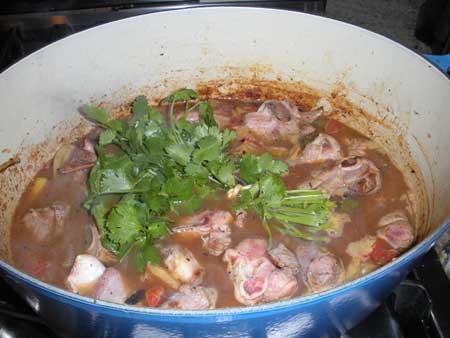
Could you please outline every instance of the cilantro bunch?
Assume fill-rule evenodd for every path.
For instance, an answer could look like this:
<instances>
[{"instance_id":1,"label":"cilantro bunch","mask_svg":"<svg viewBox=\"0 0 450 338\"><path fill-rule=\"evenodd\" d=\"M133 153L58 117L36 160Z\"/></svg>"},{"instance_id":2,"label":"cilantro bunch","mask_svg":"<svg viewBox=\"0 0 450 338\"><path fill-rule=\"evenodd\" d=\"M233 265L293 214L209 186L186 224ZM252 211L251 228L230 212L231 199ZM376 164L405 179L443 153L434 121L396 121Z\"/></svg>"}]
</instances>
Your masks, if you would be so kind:
<instances>
[{"instance_id":1,"label":"cilantro bunch","mask_svg":"<svg viewBox=\"0 0 450 338\"><path fill-rule=\"evenodd\" d=\"M105 129L99 136L99 143L97 147L98 161L91 171L89 179L89 194L84 204L94 217L102 237L102 244L121 259L133 245L138 247L138 269L143 270L147 261L158 263L157 253L152 242L168 234L168 220L167 216L170 212L182 210L193 212L201 206L205 198L215 190L234 186L235 180L233 173L236 169L234 161L227 156L225 150L230 141L234 139L235 134L227 130L220 132L213 117L210 105L205 101L198 102L194 107L189 107L189 102L199 96L191 90L183 89L162 100L170 104L169 115L169 125L160 112L150 106L144 96L138 96L132 106L132 116L127 120L111 120L108 112L104 109L91 106L83 106L83 112ZM185 102L184 115L176 121L173 115L176 102ZM186 116L195 107L199 112L199 123L194 123L186 121ZM106 151L105 146L115 144L114 151Z\"/></svg>"},{"instance_id":2,"label":"cilantro bunch","mask_svg":"<svg viewBox=\"0 0 450 338\"><path fill-rule=\"evenodd\" d=\"M248 155L238 158L230 156L226 151L236 134L228 129L219 130L209 102L200 100L197 93L189 89L181 89L162 100L168 107L168 121L155 108L150 106L145 96L138 96L132 106L132 115L126 120L111 120L108 111L94 106L84 106L82 110L105 130L100 134L97 149L98 159L89 176L89 192L84 205L94 217L101 235L103 246L121 258L134 246L137 250L137 269L143 271L147 263L158 264L159 260L154 241L169 234L169 214L183 211L191 213L201 207L205 199L213 193L239 187L238 182L244 185L238 192L233 206L237 209L253 209L260 215L270 240L272 227L288 235L311 239L315 238L313 232L326 228L329 214L335 206L329 200L329 196L317 191L301 190L286 191L281 176L289 170L285 162L273 159L268 153L258 156ZM194 111L200 116L198 122L187 121L187 115ZM183 113L176 119L173 113L177 104L183 107Z\"/></svg>"},{"instance_id":3,"label":"cilantro bunch","mask_svg":"<svg viewBox=\"0 0 450 338\"><path fill-rule=\"evenodd\" d=\"M325 229L329 226L328 221L329 215L335 207L334 203L329 200L329 195L316 190L286 190L280 176L289 171L286 162L272 159L267 153L260 156L244 155L240 162L240 175L249 185L242 187L239 194L239 201L234 208L241 209L254 209L261 217L263 226L268 234L270 246L272 240L271 227L287 235L312 240L321 240L322 238L314 233Z\"/></svg>"}]
</instances>

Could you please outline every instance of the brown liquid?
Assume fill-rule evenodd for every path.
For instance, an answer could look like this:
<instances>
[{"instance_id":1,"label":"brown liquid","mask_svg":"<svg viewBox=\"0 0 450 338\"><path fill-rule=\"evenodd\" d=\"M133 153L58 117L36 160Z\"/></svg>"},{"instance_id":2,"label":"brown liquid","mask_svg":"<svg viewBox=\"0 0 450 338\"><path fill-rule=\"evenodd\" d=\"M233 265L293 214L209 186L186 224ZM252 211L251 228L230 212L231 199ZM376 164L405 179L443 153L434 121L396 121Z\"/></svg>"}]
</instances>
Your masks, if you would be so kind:
<instances>
[{"instance_id":1,"label":"brown liquid","mask_svg":"<svg viewBox=\"0 0 450 338\"><path fill-rule=\"evenodd\" d=\"M51 163L38 173L36 177L45 177L49 179L49 183L37 198L31 199L30 194L31 185L23 195L16 211L11 234L11 247L16 267L30 274L34 274L43 281L64 288L66 279L76 256L85 252L88 246L87 225L96 223L82 206L87 190L86 182L80 183L75 181L73 176L81 173L53 176ZM399 199L407 190L403 176L387 157L376 151L369 151L366 157L374 162L380 170L382 178L382 188L380 192L372 195L357 198L359 206L355 209L345 210L351 218L352 222L344 227L344 234L339 238L333 239L325 245L330 251L341 257L345 266L349 261L349 256L344 252L347 244L361 238L367 234L375 234L376 223L386 213L399 209L406 210L406 201ZM219 293L217 307L240 306L233 296L233 286L228 277L225 264L220 257L211 256L202 247L200 238L193 239L182 235L171 235L161 241L161 245L177 243L191 250L206 272L202 285L215 287ZM21 223L21 218L31 208L38 208L51 205L55 201L62 201L71 205L71 211L64 226L64 236L45 245L34 242L30 233ZM242 114L256 110L260 102L245 102L234 100L216 100L212 102L215 113L231 116L238 123L242 123ZM116 267L121 271L131 290L146 289L153 285L158 285L159 281L145 281L135 268L134 252L130 252ZM266 234L262 227L259 217L254 213L250 212L247 219L245 228L240 229L232 225L232 248L244 239L257 237L266 238ZM319 165L298 165L289 169L289 174L284 178L287 188L295 187L310 177L310 172L317 169ZM343 127L339 132L333 135L346 153L344 139L363 136L349 127ZM202 209L215 209L230 210L229 200L225 199L207 200ZM295 250L297 240L274 232L274 241L283 242L290 250ZM36 273L36 264L39 268L40 262L48 262L45 268ZM307 291L301 283L297 295L303 294ZM325 125L326 118L322 118L317 125ZM317 132L321 131L319 126Z\"/></svg>"}]
</instances>

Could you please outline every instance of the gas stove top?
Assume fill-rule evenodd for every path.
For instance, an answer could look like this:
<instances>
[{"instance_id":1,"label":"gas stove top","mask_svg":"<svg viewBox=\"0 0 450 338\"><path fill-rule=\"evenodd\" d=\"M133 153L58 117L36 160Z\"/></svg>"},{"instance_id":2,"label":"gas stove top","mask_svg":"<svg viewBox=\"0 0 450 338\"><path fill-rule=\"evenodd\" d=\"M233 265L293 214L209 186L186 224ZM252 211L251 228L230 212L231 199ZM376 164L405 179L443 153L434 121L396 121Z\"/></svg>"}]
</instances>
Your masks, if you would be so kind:
<instances>
[{"instance_id":1,"label":"gas stove top","mask_svg":"<svg viewBox=\"0 0 450 338\"><path fill-rule=\"evenodd\" d=\"M21 1L12 1L5 4L0 4L0 72L15 62L36 50L69 35L97 25L141 14L177 9L216 6L249 6L288 9L298 11L320 14L324 12L327 0L186 0L156 0L124 1L114 0L110 1L92 0L88 1L76 0L47 0Z\"/></svg>"},{"instance_id":2,"label":"gas stove top","mask_svg":"<svg viewBox=\"0 0 450 338\"><path fill-rule=\"evenodd\" d=\"M401 284L395 289L384 303L372 314L366 320L350 331L342 334L340 338L450 338L450 303L447 298L450 293L450 283L443 270L435 251L431 250ZM0 338L65 338L52 331L49 325L36 316L28 305L6 284L0 278Z\"/></svg>"}]
</instances>

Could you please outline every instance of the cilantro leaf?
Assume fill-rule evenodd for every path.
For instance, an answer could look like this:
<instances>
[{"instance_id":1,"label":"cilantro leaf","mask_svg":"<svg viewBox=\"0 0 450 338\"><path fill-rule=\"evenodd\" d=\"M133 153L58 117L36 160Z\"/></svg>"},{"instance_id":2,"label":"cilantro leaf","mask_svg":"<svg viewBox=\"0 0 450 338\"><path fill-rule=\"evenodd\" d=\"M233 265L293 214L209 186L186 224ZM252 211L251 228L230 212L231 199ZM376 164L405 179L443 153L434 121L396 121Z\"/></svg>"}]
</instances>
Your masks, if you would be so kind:
<instances>
[{"instance_id":1,"label":"cilantro leaf","mask_svg":"<svg viewBox=\"0 0 450 338\"><path fill-rule=\"evenodd\" d=\"M100 233L104 233L104 227L106 220L106 215L111 209L117 201L117 197L114 195L104 195L96 197L93 201L89 212L93 215L97 225Z\"/></svg>"},{"instance_id":2,"label":"cilantro leaf","mask_svg":"<svg viewBox=\"0 0 450 338\"><path fill-rule=\"evenodd\" d=\"M273 207L280 205L282 201L285 196L285 188L283 183L279 177L272 175L265 175L259 180L260 198L262 198L265 205L269 205Z\"/></svg>"},{"instance_id":3,"label":"cilantro leaf","mask_svg":"<svg viewBox=\"0 0 450 338\"><path fill-rule=\"evenodd\" d=\"M207 168L199 164L190 162L186 165L185 170L186 175L193 177L199 182L205 182L208 180L209 172Z\"/></svg>"},{"instance_id":4,"label":"cilantro leaf","mask_svg":"<svg viewBox=\"0 0 450 338\"><path fill-rule=\"evenodd\" d=\"M163 237L168 234L169 231L167 225L167 221L159 219L152 219L147 227L147 235L150 237L154 239L158 239Z\"/></svg>"},{"instance_id":5,"label":"cilantro leaf","mask_svg":"<svg viewBox=\"0 0 450 338\"><path fill-rule=\"evenodd\" d=\"M235 183L235 179L234 175L235 167L233 162L229 161L227 162L221 166L217 174L216 173L216 178L226 186L230 187L234 185Z\"/></svg>"},{"instance_id":6,"label":"cilantro leaf","mask_svg":"<svg viewBox=\"0 0 450 338\"><path fill-rule=\"evenodd\" d=\"M227 130L229 129L224 129L222 135L222 143L223 147L226 147L230 142L236 138L236 133L233 131Z\"/></svg>"},{"instance_id":7,"label":"cilantro leaf","mask_svg":"<svg viewBox=\"0 0 450 338\"><path fill-rule=\"evenodd\" d=\"M103 169L101 173L100 184L100 191L97 192L101 194L127 192L133 189L135 184L135 180L132 174L132 170L133 164L129 158L125 155L115 159L114 165L121 165L117 167L108 167Z\"/></svg>"},{"instance_id":8,"label":"cilantro leaf","mask_svg":"<svg viewBox=\"0 0 450 338\"><path fill-rule=\"evenodd\" d=\"M209 135L211 136L205 136L197 142L198 149L194 150L192 157L194 162L199 163L205 161L211 161L216 159L220 157L222 153L222 149L221 145L216 137Z\"/></svg>"},{"instance_id":9,"label":"cilantro leaf","mask_svg":"<svg viewBox=\"0 0 450 338\"><path fill-rule=\"evenodd\" d=\"M202 101L198 106L199 114L199 118L202 123L209 127L216 126L218 125L214 118L212 108L208 101Z\"/></svg>"},{"instance_id":10,"label":"cilantro leaf","mask_svg":"<svg viewBox=\"0 0 450 338\"><path fill-rule=\"evenodd\" d=\"M194 180L190 177L186 177L182 179L178 177L170 177L165 183L163 187L164 193L168 195L175 203L178 203L188 199L192 194L194 186Z\"/></svg>"},{"instance_id":11,"label":"cilantro leaf","mask_svg":"<svg viewBox=\"0 0 450 338\"><path fill-rule=\"evenodd\" d=\"M143 227L139 219L133 194L132 195L125 195L111 211L108 216L105 226L108 232L108 239L116 245L114 252L120 258L125 254L128 249L139 237Z\"/></svg>"},{"instance_id":12,"label":"cilantro leaf","mask_svg":"<svg viewBox=\"0 0 450 338\"><path fill-rule=\"evenodd\" d=\"M207 185L198 186L194 187L193 191L190 197L179 205L179 214L191 214L200 209L205 199L211 195L212 189Z\"/></svg>"},{"instance_id":13,"label":"cilantro leaf","mask_svg":"<svg viewBox=\"0 0 450 338\"><path fill-rule=\"evenodd\" d=\"M170 203L168 197L155 194L155 192L149 191L142 193L142 199L144 203L146 203L147 207L149 208L150 212L156 215L162 215L168 213L170 210Z\"/></svg>"},{"instance_id":14,"label":"cilantro leaf","mask_svg":"<svg viewBox=\"0 0 450 338\"><path fill-rule=\"evenodd\" d=\"M116 131L112 129L107 129L101 133L99 139L99 143L101 146L112 143L115 138L117 135Z\"/></svg>"},{"instance_id":15,"label":"cilantro leaf","mask_svg":"<svg viewBox=\"0 0 450 338\"><path fill-rule=\"evenodd\" d=\"M160 263L160 259L159 256L158 251L153 245L151 240L147 240L139 251L137 255L136 256L136 267L139 273L140 272L144 272L148 262L155 265Z\"/></svg>"},{"instance_id":16,"label":"cilantro leaf","mask_svg":"<svg viewBox=\"0 0 450 338\"><path fill-rule=\"evenodd\" d=\"M103 127L110 128L116 131L121 132L125 123L120 120L110 120L110 113L106 109L98 107L91 105L84 105L80 110L86 115L90 118L100 123Z\"/></svg>"},{"instance_id":17,"label":"cilantro leaf","mask_svg":"<svg viewBox=\"0 0 450 338\"><path fill-rule=\"evenodd\" d=\"M133 103L132 108L133 115L130 120L130 124L134 124L138 122L144 123L150 121L155 121L160 123L164 121L164 119L160 112L159 112L148 104L148 99L143 95L141 95L136 97Z\"/></svg>"},{"instance_id":18,"label":"cilantro leaf","mask_svg":"<svg viewBox=\"0 0 450 338\"><path fill-rule=\"evenodd\" d=\"M153 240L161 238L168 234L167 222L163 220L155 219L150 221L149 225L147 227L147 239L144 244L139 245L138 252L136 258L136 264L138 272L143 272L148 262L155 265L160 263L160 259L158 251L153 245Z\"/></svg>"},{"instance_id":19,"label":"cilantro leaf","mask_svg":"<svg viewBox=\"0 0 450 338\"><path fill-rule=\"evenodd\" d=\"M92 105L84 105L81 109L82 112L92 119L104 125L108 125L108 122L110 118L110 114L109 113L106 109L97 107Z\"/></svg>"},{"instance_id":20,"label":"cilantro leaf","mask_svg":"<svg viewBox=\"0 0 450 338\"><path fill-rule=\"evenodd\" d=\"M259 156L247 154L242 157L240 164L240 174L242 179L248 183L255 183L262 175L269 174L281 175L288 171L288 167L286 163L282 161L272 159L271 155L267 153L262 154L264 155Z\"/></svg>"},{"instance_id":21,"label":"cilantro leaf","mask_svg":"<svg viewBox=\"0 0 450 338\"><path fill-rule=\"evenodd\" d=\"M198 99L199 95L194 91L192 89L182 88L162 99L161 103L166 103L182 101L184 102L193 99Z\"/></svg>"},{"instance_id":22,"label":"cilantro leaf","mask_svg":"<svg viewBox=\"0 0 450 338\"><path fill-rule=\"evenodd\" d=\"M165 149L169 156L171 156L175 162L176 162L182 165L187 165L190 161L191 154L194 150L193 147L187 144L183 143L179 144L179 143L168 145Z\"/></svg>"},{"instance_id":23,"label":"cilantro leaf","mask_svg":"<svg viewBox=\"0 0 450 338\"><path fill-rule=\"evenodd\" d=\"M209 129L207 125L205 124L198 124L193 131L192 136L194 139L198 140L209 135Z\"/></svg>"},{"instance_id":24,"label":"cilantro leaf","mask_svg":"<svg viewBox=\"0 0 450 338\"><path fill-rule=\"evenodd\" d=\"M132 111L134 115L132 121L134 122L137 120L148 117L148 114L150 109L147 98L143 95L141 95L136 97L133 103L132 107Z\"/></svg>"}]
</instances>

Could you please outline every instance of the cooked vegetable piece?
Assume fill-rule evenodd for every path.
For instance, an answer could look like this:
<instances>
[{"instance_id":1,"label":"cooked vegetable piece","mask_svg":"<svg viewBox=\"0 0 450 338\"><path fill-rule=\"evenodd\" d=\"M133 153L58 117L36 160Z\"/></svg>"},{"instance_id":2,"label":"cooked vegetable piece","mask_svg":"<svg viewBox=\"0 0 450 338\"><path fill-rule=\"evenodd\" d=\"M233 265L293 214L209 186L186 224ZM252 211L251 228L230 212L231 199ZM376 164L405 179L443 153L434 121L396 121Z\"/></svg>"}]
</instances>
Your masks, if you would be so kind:
<instances>
[{"instance_id":1,"label":"cooked vegetable piece","mask_svg":"<svg viewBox=\"0 0 450 338\"><path fill-rule=\"evenodd\" d=\"M29 193L30 198L31 200L35 200L48 184L48 179L44 177L37 177L32 184L32 187Z\"/></svg>"},{"instance_id":2,"label":"cooked vegetable piece","mask_svg":"<svg viewBox=\"0 0 450 338\"><path fill-rule=\"evenodd\" d=\"M180 286L180 284L177 279L176 279L172 276L168 270L162 267L150 264L148 264L146 270L147 278L152 278L148 275L151 275L157 278L173 289L178 289Z\"/></svg>"},{"instance_id":3,"label":"cooked vegetable piece","mask_svg":"<svg viewBox=\"0 0 450 338\"><path fill-rule=\"evenodd\" d=\"M139 303L144 299L146 294L146 290L142 289L140 289L135 292L125 300L125 304L131 305L135 305Z\"/></svg>"},{"instance_id":4,"label":"cooked vegetable piece","mask_svg":"<svg viewBox=\"0 0 450 338\"><path fill-rule=\"evenodd\" d=\"M62 146L61 146L56 153L53 159L53 174L54 176L58 175L58 172L60 168L61 168L70 160L75 149L75 146L71 144L66 144Z\"/></svg>"},{"instance_id":5,"label":"cooked vegetable piece","mask_svg":"<svg viewBox=\"0 0 450 338\"><path fill-rule=\"evenodd\" d=\"M146 305L150 307L157 307L161 304L163 293L164 295L164 288L160 286L156 286L149 289L145 292Z\"/></svg>"}]
</instances>

